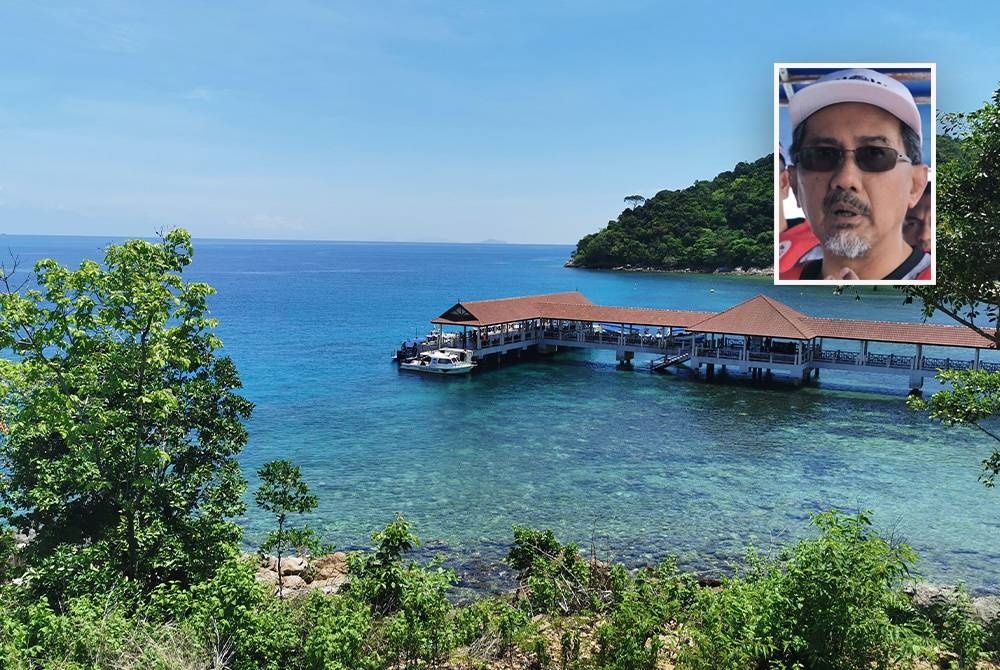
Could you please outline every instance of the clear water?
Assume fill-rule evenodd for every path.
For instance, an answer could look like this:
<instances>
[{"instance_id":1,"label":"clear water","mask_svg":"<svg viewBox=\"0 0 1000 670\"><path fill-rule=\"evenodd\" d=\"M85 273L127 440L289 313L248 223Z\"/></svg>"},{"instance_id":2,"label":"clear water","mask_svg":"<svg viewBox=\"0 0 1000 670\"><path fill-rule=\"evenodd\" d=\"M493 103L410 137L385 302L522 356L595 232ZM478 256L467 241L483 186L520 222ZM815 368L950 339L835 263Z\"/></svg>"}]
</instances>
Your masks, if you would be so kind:
<instances>
[{"instance_id":1,"label":"clear water","mask_svg":"<svg viewBox=\"0 0 1000 670\"><path fill-rule=\"evenodd\" d=\"M255 468L275 457L299 462L321 505L309 521L339 548L369 545L369 535L401 510L428 546L473 564L490 564L503 555L514 523L552 528L561 538L596 548L600 557L642 563L676 553L686 567L706 571L723 569L751 543L767 550L808 533L807 516L827 508L872 509L877 527L914 545L921 557L917 571L935 581L964 581L977 591L1000 591L1000 492L986 490L975 480L992 445L974 430L941 427L906 409L906 377L824 373L817 388L761 387L748 383L709 383L616 368L612 353L568 353L451 380L399 372L388 356L400 339L429 331L429 321L458 301L579 290L597 304L721 310L762 292L810 315L919 321L919 309L888 289L836 296L821 287L774 287L768 278L599 272L563 268L570 246L443 245L216 241L199 240L189 278L211 282L219 291L212 304L227 351L241 371L246 395L257 404L242 462L253 489ZM7 236L0 237L27 265L45 255L69 262L99 255L105 239ZM247 541L256 542L269 526L248 495Z\"/></svg>"}]
</instances>

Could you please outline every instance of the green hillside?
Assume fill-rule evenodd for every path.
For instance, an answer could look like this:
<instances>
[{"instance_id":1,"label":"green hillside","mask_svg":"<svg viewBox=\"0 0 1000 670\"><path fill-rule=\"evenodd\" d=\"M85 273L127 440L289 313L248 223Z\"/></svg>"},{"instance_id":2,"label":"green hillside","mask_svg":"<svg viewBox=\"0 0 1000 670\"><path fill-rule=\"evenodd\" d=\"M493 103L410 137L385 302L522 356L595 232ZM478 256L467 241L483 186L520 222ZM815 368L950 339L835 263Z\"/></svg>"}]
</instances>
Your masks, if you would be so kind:
<instances>
[{"instance_id":1,"label":"green hillside","mask_svg":"<svg viewBox=\"0 0 1000 670\"><path fill-rule=\"evenodd\" d=\"M665 270L692 270L708 272L738 268L771 268L773 256L773 155L767 155L751 163L739 162L732 171L723 172L710 181L699 181L684 190L661 191L641 205L625 210L603 230L580 239L568 265L575 267L600 268L626 267Z\"/></svg>"}]
</instances>

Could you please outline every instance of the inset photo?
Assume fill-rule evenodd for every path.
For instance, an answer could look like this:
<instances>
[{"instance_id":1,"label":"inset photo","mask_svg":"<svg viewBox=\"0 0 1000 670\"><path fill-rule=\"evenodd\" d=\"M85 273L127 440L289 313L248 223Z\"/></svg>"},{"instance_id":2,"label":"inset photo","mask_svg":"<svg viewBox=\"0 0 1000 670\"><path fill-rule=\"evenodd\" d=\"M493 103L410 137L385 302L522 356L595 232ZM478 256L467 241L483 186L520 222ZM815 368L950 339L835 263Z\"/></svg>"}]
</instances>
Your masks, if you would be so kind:
<instances>
[{"instance_id":1,"label":"inset photo","mask_svg":"<svg viewBox=\"0 0 1000 670\"><path fill-rule=\"evenodd\" d=\"M774 111L775 145L775 284L890 285L936 283L934 224L935 64L922 64L799 63L774 65L776 91Z\"/></svg>"}]
</instances>

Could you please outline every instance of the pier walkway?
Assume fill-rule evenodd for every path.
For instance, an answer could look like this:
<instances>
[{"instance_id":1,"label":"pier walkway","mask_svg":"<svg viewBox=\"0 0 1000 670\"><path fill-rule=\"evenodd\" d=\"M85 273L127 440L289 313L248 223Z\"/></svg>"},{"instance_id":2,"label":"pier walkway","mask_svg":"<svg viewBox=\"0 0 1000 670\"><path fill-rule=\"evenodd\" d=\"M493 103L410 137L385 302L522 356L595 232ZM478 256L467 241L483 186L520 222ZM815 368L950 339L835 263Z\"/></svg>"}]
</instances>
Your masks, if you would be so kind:
<instances>
[{"instance_id":1,"label":"pier walkway","mask_svg":"<svg viewBox=\"0 0 1000 670\"><path fill-rule=\"evenodd\" d=\"M652 366L684 365L696 371L703 369L708 376L731 368L757 377L774 372L805 382L823 369L906 375L911 389L921 388L924 378L934 376L939 370L960 369L1000 370L1000 363L981 360L981 350L994 349L992 341L964 327L933 324L902 323L810 317L762 294L721 312L707 312L598 306L576 291L535 296L458 303L431 322L438 328L438 338L421 349L451 346L473 350L474 359L501 357L530 349L543 353L565 348L588 348L614 350L619 361L627 364L639 353L657 356ZM907 345L911 353L877 352L878 344ZM857 349L828 348L823 340L857 341ZM924 347L945 347L945 355L925 355Z\"/></svg>"}]
</instances>

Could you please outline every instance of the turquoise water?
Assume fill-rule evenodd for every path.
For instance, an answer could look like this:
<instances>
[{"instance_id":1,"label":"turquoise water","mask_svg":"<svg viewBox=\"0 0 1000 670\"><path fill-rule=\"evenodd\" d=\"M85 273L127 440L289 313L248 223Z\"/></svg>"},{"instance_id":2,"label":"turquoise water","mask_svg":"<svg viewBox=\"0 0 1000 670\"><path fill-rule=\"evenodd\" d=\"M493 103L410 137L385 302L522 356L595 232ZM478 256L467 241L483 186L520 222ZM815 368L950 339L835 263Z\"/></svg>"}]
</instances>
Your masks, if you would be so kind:
<instances>
[{"instance_id":1,"label":"turquoise water","mask_svg":"<svg viewBox=\"0 0 1000 670\"><path fill-rule=\"evenodd\" d=\"M824 373L818 387L794 390L783 384L764 389L749 383L709 383L616 368L613 353L563 353L543 360L479 372L470 378L443 379L398 372L388 356L399 340L429 330L429 321L457 301L578 290L599 304L719 311L762 292L810 315L919 321L919 309L888 289L835 296L826 288L774 287L768 278L596 272L561 267L572 247L198 241L190 278L210 282L220 291L211 304L227 351L240 369L247 396L257 404L242 462L253 487L254 469L274 457L295 459L321 501L310 521L337 547L368 546L368 536L401 510L428 546L472 563L491 563L503 555L514 523L550 527L562 538L595 547L600 557L642 563L676 553L686 567L706 571L723 570L750 543L767 550L808 533L807 516L827 508L872 509L877 527L911 543L922 557L917 571L935 581L966 581L975 590L1000 591L1000 552L996 543L1000 494L976 483L981 461L992 446L974 430L943 428L906 409L906 377ZM103 238L0 237L26 264L47 255L69 262L100 254ZM252 543L267 530L267 519L251 508L242 522Z\"/></svg>"}]
</instances>

